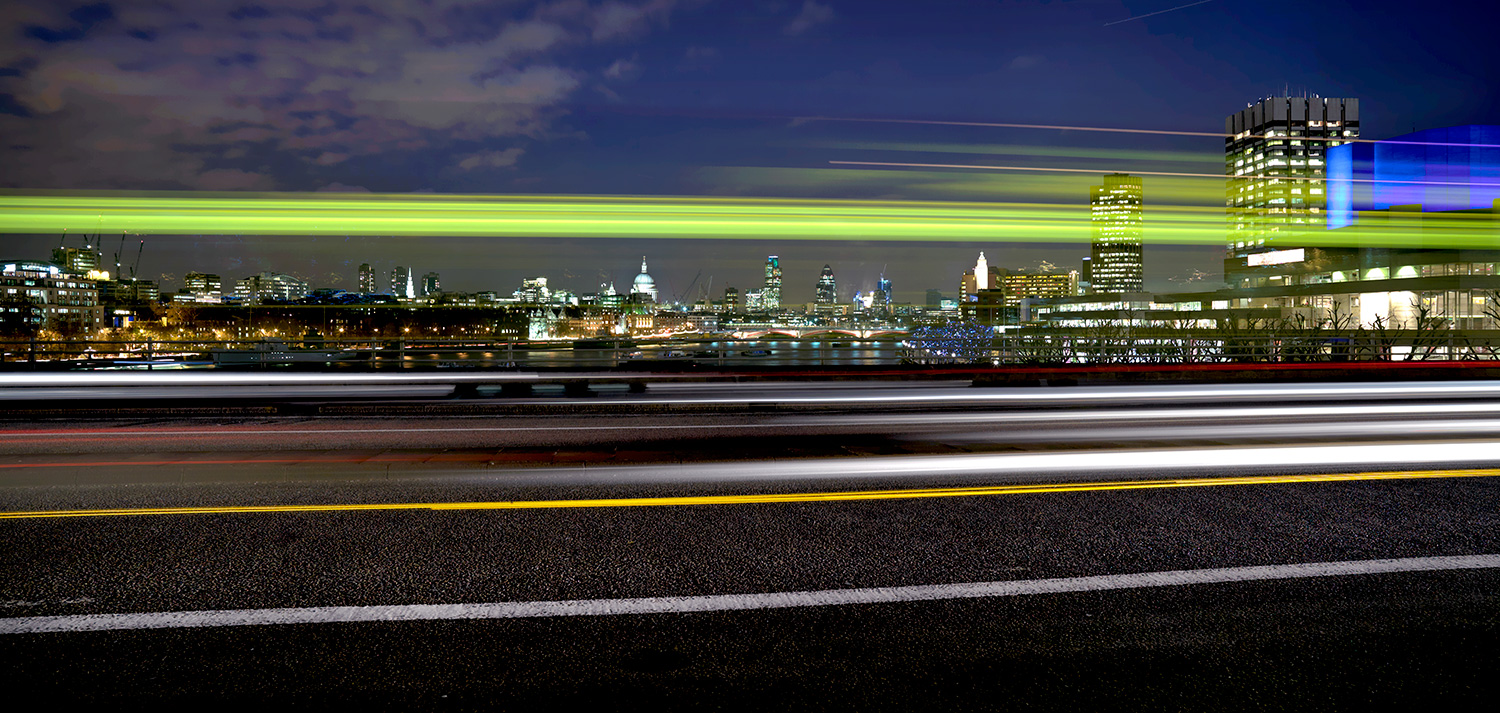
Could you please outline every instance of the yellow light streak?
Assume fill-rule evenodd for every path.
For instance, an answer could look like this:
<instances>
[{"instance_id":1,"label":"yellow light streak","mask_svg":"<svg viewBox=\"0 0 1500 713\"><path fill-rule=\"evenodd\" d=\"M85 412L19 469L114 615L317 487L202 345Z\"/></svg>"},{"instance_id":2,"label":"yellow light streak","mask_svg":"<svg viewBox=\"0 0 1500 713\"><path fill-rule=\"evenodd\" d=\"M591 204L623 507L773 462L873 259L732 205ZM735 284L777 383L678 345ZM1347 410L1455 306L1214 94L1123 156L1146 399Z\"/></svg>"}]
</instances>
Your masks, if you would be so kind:
<instances>
[{"instance_id":1,"label":"yellow light streak","mask_svg":"<svg viewBox=\"0 0 1500 713\"><path fill-rule=\"evenodd\" d=\"M1093 238L1088 208L1054 203L591 196L440 196L243 194L232 196L205 194L86 195L0 192L0 233L47 234L98 221L106 232L125 230L137 234L342 235L563 238L781 239L944 242L1088 242ZM1494 247L1499 224L1491 213L1402 214L1398 212L1362 214L1358 226L1337 230L1310 229L1296 235L1297 244L1311 247ZM1227 233L1223 206L1151 205L1146 210L1148 244L1223 244ZM1215 201L1223 203L1223 178L1159 177L1166 182L1211 180L1218 186ZM1184 186L1168 186L1170 192L1184 194ZM1066 175L1039 172L1038 177Z\"/></svg>"},{"instance_id":2,"label":"yellow light streak","mask_svg":"<svg viewBox=\"0 0 1500 713\"><path fill-rule=\"evenodd\" d=\"M806 503L992 496L1257 485L1495 477L1500 475L1500 469L1472 469L1249 476L1071 483L1048 483L966 487L862 491L592 499L415 503L383 503L178 507L12 512L0 513L0 519L30 519L170 515L386 511L530 510Z\"/></svg>"}]
</instances>

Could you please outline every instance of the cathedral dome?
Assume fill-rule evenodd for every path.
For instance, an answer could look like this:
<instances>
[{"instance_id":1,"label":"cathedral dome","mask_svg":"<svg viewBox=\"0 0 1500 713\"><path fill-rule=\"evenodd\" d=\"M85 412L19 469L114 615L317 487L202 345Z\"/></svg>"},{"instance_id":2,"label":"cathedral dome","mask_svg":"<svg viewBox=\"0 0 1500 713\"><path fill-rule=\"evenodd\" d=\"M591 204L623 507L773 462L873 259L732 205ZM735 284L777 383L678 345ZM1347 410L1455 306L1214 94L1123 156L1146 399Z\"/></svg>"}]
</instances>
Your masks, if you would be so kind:
<instances>
[{"instance_id":1,"label":"cathedral dome","mask_svg":"<svg viewBox=\"0 0 1500 713\"><path fill-rule=\"evenodd\" d=\"M643 257L640 274L636 276L633 282L631 293L648 295L654 301L657 296L657 290L653 278L649 275L645 258Z\"/></svg>"}]
</instances>

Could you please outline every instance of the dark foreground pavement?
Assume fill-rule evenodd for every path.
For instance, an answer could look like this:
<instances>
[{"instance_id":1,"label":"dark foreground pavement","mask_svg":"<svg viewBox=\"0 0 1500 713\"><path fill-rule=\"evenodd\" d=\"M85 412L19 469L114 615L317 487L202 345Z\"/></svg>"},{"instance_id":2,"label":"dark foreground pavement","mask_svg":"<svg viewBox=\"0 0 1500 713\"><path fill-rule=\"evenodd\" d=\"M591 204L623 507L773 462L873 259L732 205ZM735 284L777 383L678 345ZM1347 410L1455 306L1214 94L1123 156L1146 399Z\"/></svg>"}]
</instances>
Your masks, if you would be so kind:
<instances>
[{"instance_id":1,"label":"dark foreground pavement","mask_svg":"<svg viewBox=\"0 0 1500 713\"><path fill-rule=\"evenodd\" d=\"M569 710L758 709L839 710L924 709L1274 709L1365 710L1396 705L1479 711L1494 703L1499 625L1495 574L1466 572L1281 583L967 601L727 613L497 621L268 627L7 637L0 644L10 693L58 702L86 701L108 705L291 704L304 708Z\"/></svg>"},{"instance_id":2,"label":"dark foreground pavement","mask_svg":"<svg viewBox=\"0 0 1500 713\"><path fill-rule=\"evenodd\" d=\"M870 709L893 708L1366 708L1391 701L1477 708L1492 699L1500 653L1500 569L1481 569L1147 588L1100 592L751 611L497 620L287 625L0 636L0 663L13 696L142 705L209 701L409 708L618 709L728 708ZM775 592L1069 577L1223 567L1500 552L1500 478L1291 484L882 501L509 511L306 512L8 520L1 523L0 597L9 616L353 605L501 602ZM443 496L428 483L362 485L364 494L384 503ZM243 484L245 500L269 496ZM472 482L449 496L473 497Z\"/></svg>"},{"instance_id":3,"label":"dark foreground pavement","mask_svg":"<svg viewBox=\"0 0 1500 713\"><path fill-rule=\"evenodd\" d=\"M126 707L257 704L307 708L576 710L755 709L1359 709L1393 705L1489 710L1500 687L1500 567L1141 586L1098 591L742 610L512 618L16 633L14 621L200 611L320 611L326 607L395 607L763 595L953 585L1376 560L1500 555L1500 402L1463 387L1444 397L1336 389L1269 402L1247 389L1101 391L1069 406L1053 391L960 404L974 390L849 388L807 397L820 411L737 403L727 393L683 394L697 411L491 413L480 417L357 417L66 418L0 425L0 514L60 509L298 505L299 511L0 518L0 670L10 699ZM422 504L806 493L1131 480L1125 488L944 497L588 507L326 510L337 504ZM1202 477L1401 471L1426 478L1207 485ZM1140 487L1153 479L1183 480L1164 488ZM892 406L915 393L921 404Z\"/></svg>"}]
</instances>

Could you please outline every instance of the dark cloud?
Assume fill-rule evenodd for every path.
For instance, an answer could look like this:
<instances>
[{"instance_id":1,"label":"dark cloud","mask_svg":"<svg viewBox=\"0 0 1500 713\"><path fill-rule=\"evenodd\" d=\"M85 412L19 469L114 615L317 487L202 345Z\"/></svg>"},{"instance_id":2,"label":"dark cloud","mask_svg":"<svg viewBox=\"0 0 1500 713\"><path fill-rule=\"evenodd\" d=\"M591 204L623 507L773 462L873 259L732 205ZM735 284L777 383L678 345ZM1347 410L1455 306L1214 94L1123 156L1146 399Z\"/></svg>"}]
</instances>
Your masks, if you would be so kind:
<instances>
[{"instance_id":1,"label":"dark cloud","mask_svg":"<svg viewBox=\"0 0 1500 713\"><path fill-rule=\"evenodd\" d=\"M602 74L592 49L636 40L665 23L677 0L515 2L508 0L394 0L374 7L332 0L279 0L228 6L195 0L164 0L152 3L0 9L0 32L22 40L1 50L0 129L11 143L40 149L23 153L0 151L7 168L0 185L36 188L263 188L306 190L336 182L364 185L367 177L347 173L364 157L380 157L394 190L409 190L441 177L480 168L510 168L535 141L547 138L587 76ZM607 72L613 80L635 74L633 60L622 60Z\"/></svg>"}]
</instances>

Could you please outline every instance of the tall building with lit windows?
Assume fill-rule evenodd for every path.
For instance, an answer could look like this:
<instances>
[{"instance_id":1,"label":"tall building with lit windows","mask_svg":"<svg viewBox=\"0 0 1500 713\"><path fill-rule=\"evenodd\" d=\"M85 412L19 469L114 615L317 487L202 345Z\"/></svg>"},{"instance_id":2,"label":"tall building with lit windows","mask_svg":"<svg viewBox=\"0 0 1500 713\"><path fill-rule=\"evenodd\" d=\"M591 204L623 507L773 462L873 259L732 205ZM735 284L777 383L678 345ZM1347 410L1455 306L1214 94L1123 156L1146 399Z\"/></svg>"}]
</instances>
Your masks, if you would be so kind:
<instances>
[{"instance_id":1,"label":"tall building with lit windows","mask_svg":"<svg viewBox=\"0 0 1500 713\"><path fill-rule=\"evenodd\" d=\"M1310 97L1270 97L1251 104L1225 119L1225 169L1227 181L1228 255L1230 259L1273 250L1296 247L1296 233L1323 229L1326 200L1324 183L1327 149L1359 138L1359 99Z\"/></svg>"},{"instance_id":2,"label":"tall building with lit windows","mask_svg":"<svg viewBox=\"0 0 1500 713\"><path fill-rule=\"evenodd\" d=\"M362 294L373 294L377 293L376 279L374 271L370 264L364 263L359 266L358 277L358 291Z\"/></svg>"},{"instance_id":3,"label":"tall building with lit windows","mask_svg":"<svg viewBox=\"0 0 1500 713\"><path fill-rule=\"evenodd\" d=\"M1096 293L1123 293L1138 292L1143 289L1143 263L1142 244L1143 222L1143 184L1139 177L1118 173L1104 176L1102 184L1091 188L1091 219L1092 235L1091 270L1091 290Z\"/></svg>"},{"instance_id":4,"label":"tall building with lit windows","mask_svg":"<svg viewBox=\"0 0 1500 713\"><path fill-rule=\"evenodd\" d=\"M781 307L781 294L782 272L778 256L772 255L767 258L765 269L765 280L761 298L763 308L767 310L775 310Z\"/></svg>"},{"instance_id":5,"label":"tall building with lit windows","mask_svg":"<svg viewBox=\"0 0 1500 713\"><path fill-rule=\"evenodd\" d=\"M397 266L392 270L391 285L391 294L396 297L409 299L415 297L415 287L411 267Z\"/></svg>"},{"instance_id":6,"label":"tall building with lit windows","mask_svg":"<svg viewBox=\"0 0 1500 713\"><path fill-rule=\"evenodd\" d=\"M828 305L837 304L837 289L835 277L830 265L825 264L816 285L815 300L816 304Z\"/></svg>"}]
</instances>

